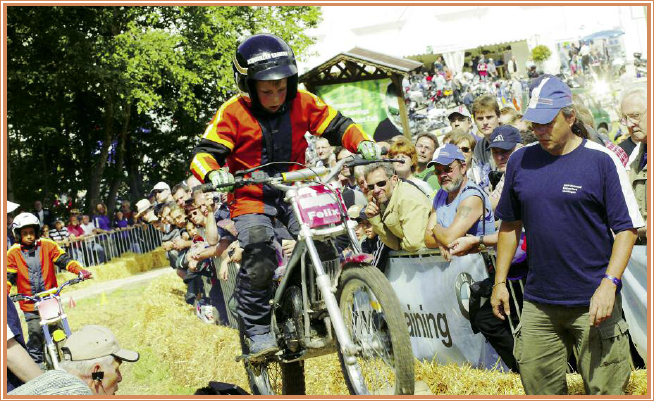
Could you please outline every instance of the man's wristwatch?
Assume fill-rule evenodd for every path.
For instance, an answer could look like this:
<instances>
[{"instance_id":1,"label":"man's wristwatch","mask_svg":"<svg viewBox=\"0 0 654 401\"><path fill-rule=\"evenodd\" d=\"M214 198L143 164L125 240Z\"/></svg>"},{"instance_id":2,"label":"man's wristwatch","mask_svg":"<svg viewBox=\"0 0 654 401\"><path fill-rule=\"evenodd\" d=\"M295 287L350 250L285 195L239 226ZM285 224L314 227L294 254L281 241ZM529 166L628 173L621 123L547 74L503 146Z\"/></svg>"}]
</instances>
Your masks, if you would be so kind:
<instances>
[{"instance_id":1,"label":"man's wristwatch","mask_svg":"<svg viewBox=\"0 0 654 401\"><path fill-rule=\"evenodd\" d=\"M479 242L478 247L480 251L483 251L487 249L487 248L483 241L484 239L484 235L480 235L482 236L479 236Z\"/></svg>"}]
</instances>

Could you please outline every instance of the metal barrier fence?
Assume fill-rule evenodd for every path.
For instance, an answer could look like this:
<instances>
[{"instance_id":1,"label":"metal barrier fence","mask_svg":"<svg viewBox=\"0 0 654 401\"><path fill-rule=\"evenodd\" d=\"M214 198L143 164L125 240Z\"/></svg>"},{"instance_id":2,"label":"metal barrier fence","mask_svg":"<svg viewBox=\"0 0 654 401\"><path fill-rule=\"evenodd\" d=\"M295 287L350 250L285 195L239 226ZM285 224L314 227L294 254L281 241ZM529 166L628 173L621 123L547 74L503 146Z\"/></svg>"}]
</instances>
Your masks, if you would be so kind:
<instances>
[{"instance_id":1,"label":"metal barrier fence","mask_svg":"<svg viewBox=\"0 0 654 401\"><path fill-rule=\"evenodd\" d=\"M230 310L230 300L233 307L237 304L232 298L235 291L236 283L236 278L240 265L233 263L229 263L228 268L228 281L219 280L228 314L228 318L230 327L237 329L238 325L236 318ZM388 258L421 258L433 256L440 257L440 250L436 249L428 250L424 249L418 252L412 253L401 251L392 251ZM494 250L490 249L480 253L487 270L495 265L495 254ZM520 294L524 291L522 282L518 280L519 288L514 289L514 279L510 279L511 298L516 302L515 292L519 290ZM330 265L334 270L338 269L338 261L324 261L325 265ZM219 272L221 259L218 257L213 259L217 270ZM383 270L389 269L387 265ZM453 285L455 283L448 283L447 285ZM386 263L390 263L390 260Z\"/></svg>"},{"instance_id":2,"label":"metal barrier fence","mask_svg":"<svg viewBox=\"0 0 654 401\"><path fill-rule=\"evenodd\" d=\"M235 263L228 263L228 277L227 281L219 280L221 287L223 296L227 311L229 326L235 329L238 329L238 323L236 318L230 309L230 301L231 301L232 305L236 305L235 301L231 300L235 290L236 284L236 278L240 265ZM214 258L214 262L217 272L220 268L221 258Z\"/></svg>"},{"instance_id":3,"label":"metal barrier fence","mask_svg":"<svg viewBox=\"0 0 654 401\"><path fill-rule=\"evenodd\" d=\"M66 250L70 253L71 257L79 262L86 267L98 265L108 262L115 258L121 257L125 252L142 253L150 252L160 246L162 242L162 233L154 228L152 225L137 225L100 234L88 236L78 239L70 240Z\"/></svg>"}]
</instances>

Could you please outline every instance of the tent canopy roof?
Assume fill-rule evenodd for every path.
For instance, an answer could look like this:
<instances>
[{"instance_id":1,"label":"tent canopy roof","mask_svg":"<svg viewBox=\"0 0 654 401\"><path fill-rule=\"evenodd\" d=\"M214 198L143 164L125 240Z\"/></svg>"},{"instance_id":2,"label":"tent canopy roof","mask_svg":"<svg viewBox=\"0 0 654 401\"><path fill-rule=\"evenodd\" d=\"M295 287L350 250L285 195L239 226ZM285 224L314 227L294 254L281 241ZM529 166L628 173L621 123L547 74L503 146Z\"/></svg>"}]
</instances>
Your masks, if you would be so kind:
<instances>
[{"instance_id":1,"label":"tent canopy roof","mask_svg":"<svg viewBox=\"0 0 654 401\"><path fill-rule=\"evenodd\" d=\"M308 71L303 74L299 78L301 82L312 81L322 75L329 75L333 67L339 64L353 64L360 66L372 67L377 71L390 75L394 74L407 75L412 71L419 68L424 64L413 60L395 57L380 53L357 47L348 51L340 53L327 61Z\"/></svg>"}]
</instances>

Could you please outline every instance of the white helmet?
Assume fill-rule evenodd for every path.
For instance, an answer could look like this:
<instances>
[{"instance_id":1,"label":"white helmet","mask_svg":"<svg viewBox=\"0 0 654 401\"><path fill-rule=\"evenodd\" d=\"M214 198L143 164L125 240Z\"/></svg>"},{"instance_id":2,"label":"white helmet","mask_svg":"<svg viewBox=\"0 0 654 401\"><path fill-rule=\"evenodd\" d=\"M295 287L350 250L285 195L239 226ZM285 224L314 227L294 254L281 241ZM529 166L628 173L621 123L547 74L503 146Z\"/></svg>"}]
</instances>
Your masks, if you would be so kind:
<instances>
[{"instance_id":1,"label":"white helmet","mask_svg":"<svg viewBox=\"0 0 654 401\"><path fill-rule=\"evenodd\" d=\"M25 227L34 226L35 230L36 238L40 237L40 222L38 218L34 214L30 213L23 212L18 215L14 220L12 225L12 229L15 237L18 241L20 238L20 229Z\"/></svg>"}]
</instances>

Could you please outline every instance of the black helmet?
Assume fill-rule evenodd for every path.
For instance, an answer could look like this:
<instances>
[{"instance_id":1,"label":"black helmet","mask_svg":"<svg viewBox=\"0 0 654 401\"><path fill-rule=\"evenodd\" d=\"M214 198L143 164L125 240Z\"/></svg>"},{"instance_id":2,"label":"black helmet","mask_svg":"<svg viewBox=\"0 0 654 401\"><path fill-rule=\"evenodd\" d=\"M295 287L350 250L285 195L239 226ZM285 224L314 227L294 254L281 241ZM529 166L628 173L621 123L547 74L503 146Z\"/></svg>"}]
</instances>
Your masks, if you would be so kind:
<instances>
[{"instance_id":1,"label":"black helmet","mask_svg":"<svg viewBox=\"0 0 654 401\"><path fill-rule=\"evenodd\" d=\"M240 91L251 98L253 107L257 109L262 109L257 95L254 81L263 80L279 80L288 77L286 101L294 99L297 93L298 75L297 65L293 51L285 41L273 34L257 34L246 39L238 46L233 61L233 69L236 83Z\"/></svg>"}]
</instances>

